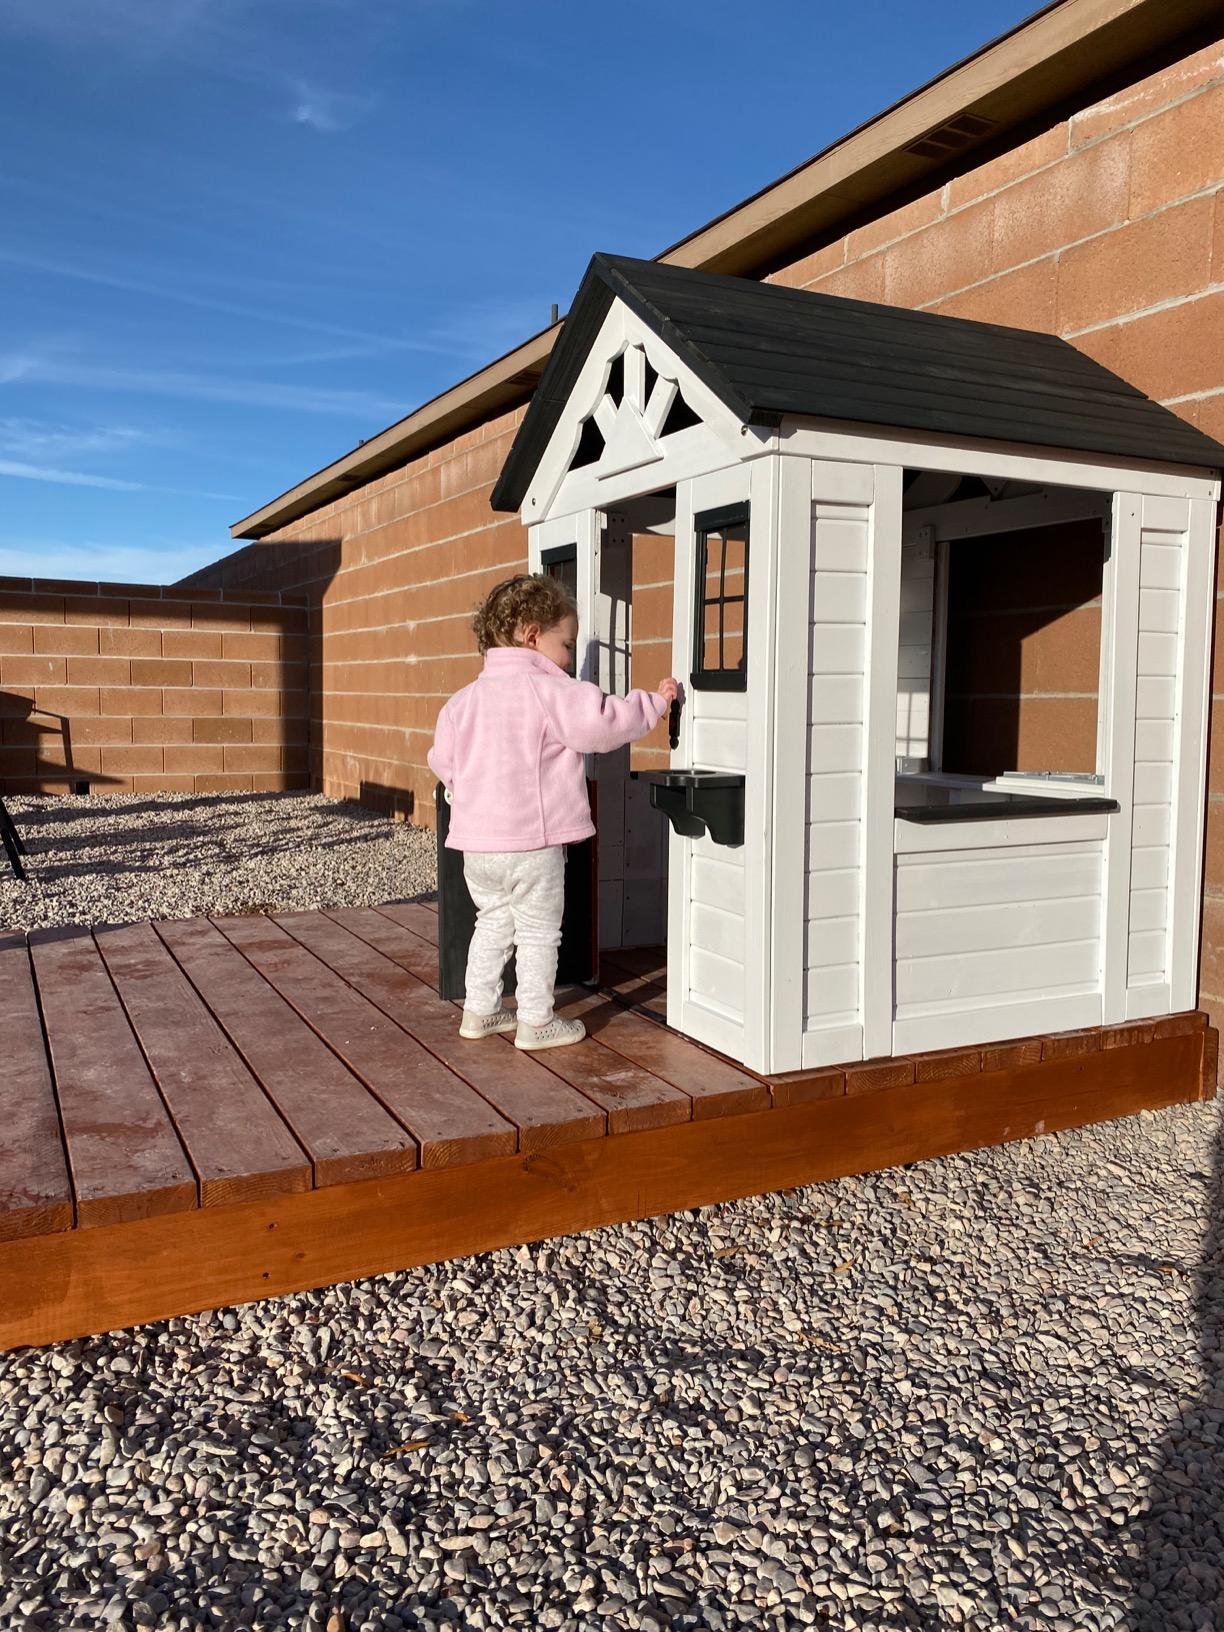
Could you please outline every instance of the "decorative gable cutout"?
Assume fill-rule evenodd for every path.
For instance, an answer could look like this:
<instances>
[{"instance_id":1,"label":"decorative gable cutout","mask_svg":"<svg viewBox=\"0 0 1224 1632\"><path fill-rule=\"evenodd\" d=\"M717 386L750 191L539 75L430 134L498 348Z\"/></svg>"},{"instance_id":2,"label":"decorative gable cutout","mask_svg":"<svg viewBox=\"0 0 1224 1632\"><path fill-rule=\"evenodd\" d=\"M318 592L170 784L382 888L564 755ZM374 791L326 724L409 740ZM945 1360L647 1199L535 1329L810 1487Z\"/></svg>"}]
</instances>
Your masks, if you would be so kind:
<instances>
[{"instance_id":1,"label":"decorative gable cutout","mask_svg":"<svg viewBox=\"0 0 1224 1632\"><path fill-rule=\"evenodd\" d=\"M593 466L597 478L616 476L661 460L667 451L658 444L668 437L702 422L683 396L676 381L662 377L646 358L644 346L632 343L611 360L603 393L591 414L582 421L578 442L568 467L571 471Z\"/></svg>"}]
</instances>

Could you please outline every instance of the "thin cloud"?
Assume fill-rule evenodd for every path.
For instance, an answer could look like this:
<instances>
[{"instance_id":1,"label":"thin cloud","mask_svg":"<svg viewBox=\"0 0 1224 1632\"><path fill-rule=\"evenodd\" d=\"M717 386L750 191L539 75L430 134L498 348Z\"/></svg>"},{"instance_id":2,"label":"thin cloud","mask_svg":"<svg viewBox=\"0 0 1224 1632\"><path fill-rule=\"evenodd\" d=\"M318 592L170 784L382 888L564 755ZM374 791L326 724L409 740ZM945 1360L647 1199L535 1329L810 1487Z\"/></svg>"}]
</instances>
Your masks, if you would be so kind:
<instances>
[{"instance_id":1,"label":"thin cloud","mask_svg":"<svg viewBox=\"0 0 1224 1632\"><path fill-rule=\"evenodd\" d=\"M278 324L315 333L397 349L437 350L435 345L399 337L389 337L304 317L273 308L257 308L215 297L190 293L180 288L161 285L130 276L106 273L89 267L6 249L0 251L0 263L86 283L143 295L265 323Z\"/></svg>"},{"instance_id":2,"label":"thin cloud","mask_svg":"<svg viewBox=\"0 0 1224 1632\"><path fill-rule=\"evenodd\" d=\"M403 400L384 398L369 393L240 380L180 371L124 369L46 355L18 354L20 369L10 371L10 359L0 354L0 380L122 392L225 403L250 408L262 408L386 422L409 411Z\"/></svg>"},{"instance_id":3,"label":"thin cloud","mask_svg":"<svg viewBox=\"0 0 1224 1632\"><path fill-rule=\"evenodd\" d=\"M9 416L0 418L0 454L15 458L35 461L121 454L136 447L173 446L178 439L166 432L148 430L124 425L94 426L72 426L33 419Z\"/></svg>"},{"instance_id":4,"label":"thin cloud","mask_svg":"<svg viewBox=\"0 0 1224 1632\"><path fill-rule=\"evenodd\" d=\"M85 472L38 465L28 462L0 458L0 476L73 487L83 487L125 493L157 493L237 502L238 496L231 494L156 485Z\"/></svg>"},{"instance_id":5,"label":"thin cloud","mask_svg":"<svg viewBox=\"0 0 1224 1632\"><path fill-rule=\"evenodd\" d=\"M105 542L67 541L19 536L0 537L0 576L30 577L34 576L95 581L171 584L215 560L233 546L225 534L207 543L177 541L135 546Z\"/></svg>"},{"instance_id":6,"label":"thin cloud","mask_svg":"<svg viewBox=\"0 0 1224 1632\"><path fill-rule=\"evenodd\" d=\"M348 93L327 90L304 79L291 77L288 82L291 95L291 122L305 126L321 133L332 134L349 130L369 112L373 105L373 98Z\"/></svg>"}]
</instances>

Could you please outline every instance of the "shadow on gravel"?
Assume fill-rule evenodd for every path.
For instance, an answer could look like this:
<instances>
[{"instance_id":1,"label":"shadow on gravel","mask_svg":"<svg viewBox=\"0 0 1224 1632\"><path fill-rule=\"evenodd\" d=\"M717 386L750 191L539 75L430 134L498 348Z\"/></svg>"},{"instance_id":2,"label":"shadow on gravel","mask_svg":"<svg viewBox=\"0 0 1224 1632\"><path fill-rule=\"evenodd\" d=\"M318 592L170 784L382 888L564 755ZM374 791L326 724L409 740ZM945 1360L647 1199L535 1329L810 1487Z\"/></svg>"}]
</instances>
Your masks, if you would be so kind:
<instances>
[{"instance_id":1,"label":"shadow on gravel","mask_svg":"<svg viewBox=\"0 0 1224 1632\"><path fill-rule=\"evenodd\" d=\"M1156 1469L1148 1493L1149 1508L1136 1523L1131 1539L1135 1549L1132 1599L1126 1632L1220 1632L1224 1627L1224 1132L1218 1141L1208 1188L1208 1225L1197 1275L1195 1310L1201 1379L1199 1395L1184 1408L1160 1444ZM1207 1175L1187 1173L1187 1179L1201 1181Z\"/></svg>"}]
</instances>

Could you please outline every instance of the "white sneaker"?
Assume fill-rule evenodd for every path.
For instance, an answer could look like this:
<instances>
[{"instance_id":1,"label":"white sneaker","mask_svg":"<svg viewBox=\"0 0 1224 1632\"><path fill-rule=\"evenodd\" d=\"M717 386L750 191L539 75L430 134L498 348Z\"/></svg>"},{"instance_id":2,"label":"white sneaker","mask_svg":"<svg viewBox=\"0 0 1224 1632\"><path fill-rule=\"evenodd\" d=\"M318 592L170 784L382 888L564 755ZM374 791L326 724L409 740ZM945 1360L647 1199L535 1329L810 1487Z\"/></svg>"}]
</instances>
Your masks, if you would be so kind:
<instances>
[{"instance_id":1,"label":"white sneaker","mask_svg":"<svg viewBox=\"0 0 1224 1632\"><path fill-rule=\"evenodd\" d=\"M518 1024L517 1017L514 1011L502 1008L489 1015L478 1015L464 1009L459 1034L461 1038L468 1040L480 1040L496 1034L516 1031Z\"/></svg>"},{"instance_id":2,"label":"white sneaker","mask_svg":"<svg viewBox=\"0 0 1224 1632\"><path fill-rule=\"evenodd\" d=\"M514 1046L520 1050L535 1051L572 1045L582 1040L586 1035L586 1029L582 1020L568 1020L556 1016L547 1023L539 1027L520 1021L517 1026Z\"/></svg>"}]
</instances>

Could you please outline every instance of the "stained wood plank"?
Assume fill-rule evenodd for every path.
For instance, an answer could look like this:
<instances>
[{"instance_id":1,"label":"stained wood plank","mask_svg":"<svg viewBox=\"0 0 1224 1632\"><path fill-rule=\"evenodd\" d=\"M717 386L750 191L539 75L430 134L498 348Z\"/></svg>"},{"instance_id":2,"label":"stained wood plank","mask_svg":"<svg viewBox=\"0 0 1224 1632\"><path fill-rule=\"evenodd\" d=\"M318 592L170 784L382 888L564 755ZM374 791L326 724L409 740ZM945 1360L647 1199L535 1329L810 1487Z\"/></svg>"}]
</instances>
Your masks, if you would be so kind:
<instances>
[{"instance_id":1,"label":"stained wood plank","mask_svg":"<svg viewBox=\"0 0 1224 1632\"><path fill-rule=\"evenodd\" d=\"M566 995L559 1007L564 1016L583 1018L591 1035L601 1044L686 1094L691 1100L693 1118L739 1114L767 1108L772 1100L767 1084L644 1016L625 1009L604 994Z\"/></svg>"},{"instance_id":2,"label":"stained wood plank","mask_svg":"<svg viewBox=\"0 0 1224 1632\"><path fill-rule=\"evenodd\" d=\"M72 1229L74 1220L73 1199L44 1036L37 1003L30 960L23 936L0 935L0 1033L6 1058L0 1084L0 1241Z\"/></svg>"},{"instance_id":3,"label":"stained wood plank","mask_svg":"<svg viewBox=\"0 0 1224 1632\"><path fill-rule=\"evenodd\" d=\"M151 924L95 929L95 939L199 1180L201 1206L223 1205L312 1188L311 1165L294 1136L156 934Z\"/></svg>"},{"instance_id":4,"label":"stained wood plank","mask_svg":"<svg viewBox=\"0 0 1224 1632\"><path fill-rule=\"evenodd\" d=\"M515 1150L517 1131L486 1102L397 1025L348 986L271 919L252 917L214 919L219 929L361 1080L417 1141L422 1167L438 1167L475 1162Z\"/></svg>"},{"instance_id":5,"label":"stained wood plank","mask_svg":"<svg viewBox=\"0 0 1224 1632\"><path fill-rule=\"evenodd\" d=\"M459 1006L446 1003L413 972L413 951L424 943L373 909L336 909L330 912L286 915L278 920L292 935L388 1015L406 1028L420 1043L483 1096L518 1129L520 1151L540 1150L570 1140L603 1136L606 1131L606 1115L590 1101L501 1038L473 1044L458 1037ZM400 963L398 954L410 960Z\"/></svg>"},{"instance_id":6,"label":"stained wood plank","mask_svg":"<svg viewBox=\"0 0 1224 1632\"><path fill-rule=\"evenodd\" d=\"M588 1038L577 1044L541 1052L533 1056L544 1068L594 1102L607 1116L609 1133L635 1131L690 1119L693 1105L689 1096ZM426 909L414 904L395 904L377 910L415 934L420 923L428 929ZM422 951L416 955L417 972L436 989L437 981L436 957L431 960L430 944L422 937Z\"/></svg>"},{"instance_id":7,"label":"stained wood plank","mask_svg":"<svg viewBox=\"0 0 1224 1632\"><path fill-rule=\"evenodd\" d=\"M313 1160L314 1182L320 1186L410 1171L417 1166L417 1144L367 1088L207 919L158 923L157 931Z\"/></svg>"},{"instance_id":8,"label":"stained wood plank","mask_svg":"<svg viewBox=\"0 0 1224 1632\"><path fill-rule=\"evenodd\" d=\"M0 1246L0 1349L52 1341L380 1273L616 1222L701 1206L1021 1138L1198 1098L1203 1038L1201 1033L1157 1040L1148 1045L1006 1071L817 1102L566 1145L547 1153L503 1157L478 1167L408 1175L99 1230L75 1231Z\"/></svg>"},{"instance_id":9,"label":"stained wood plank","mask_svg":"<svg viewBox=\"0 0 1224 1632\"><path fill-rule=\"evenodd\" d=\"M381 909L394 921L411 930L435 948L438 943L438 916L436 908L431 909L426 903L394 903Z\"/></svg>"},{"instance_id":10,"label":"stained wood plank","mask_svg":"<svg viewBox=\"0 0 1224 1632\"><path fill-rule=\"evenodd\" d=\"M76 1197L78 1225L91 1227L188 1210L198 1205L197 1181L89 930L76 928L32 931L29 942L44 1016Z\"/></svg>"}]
</instances>

